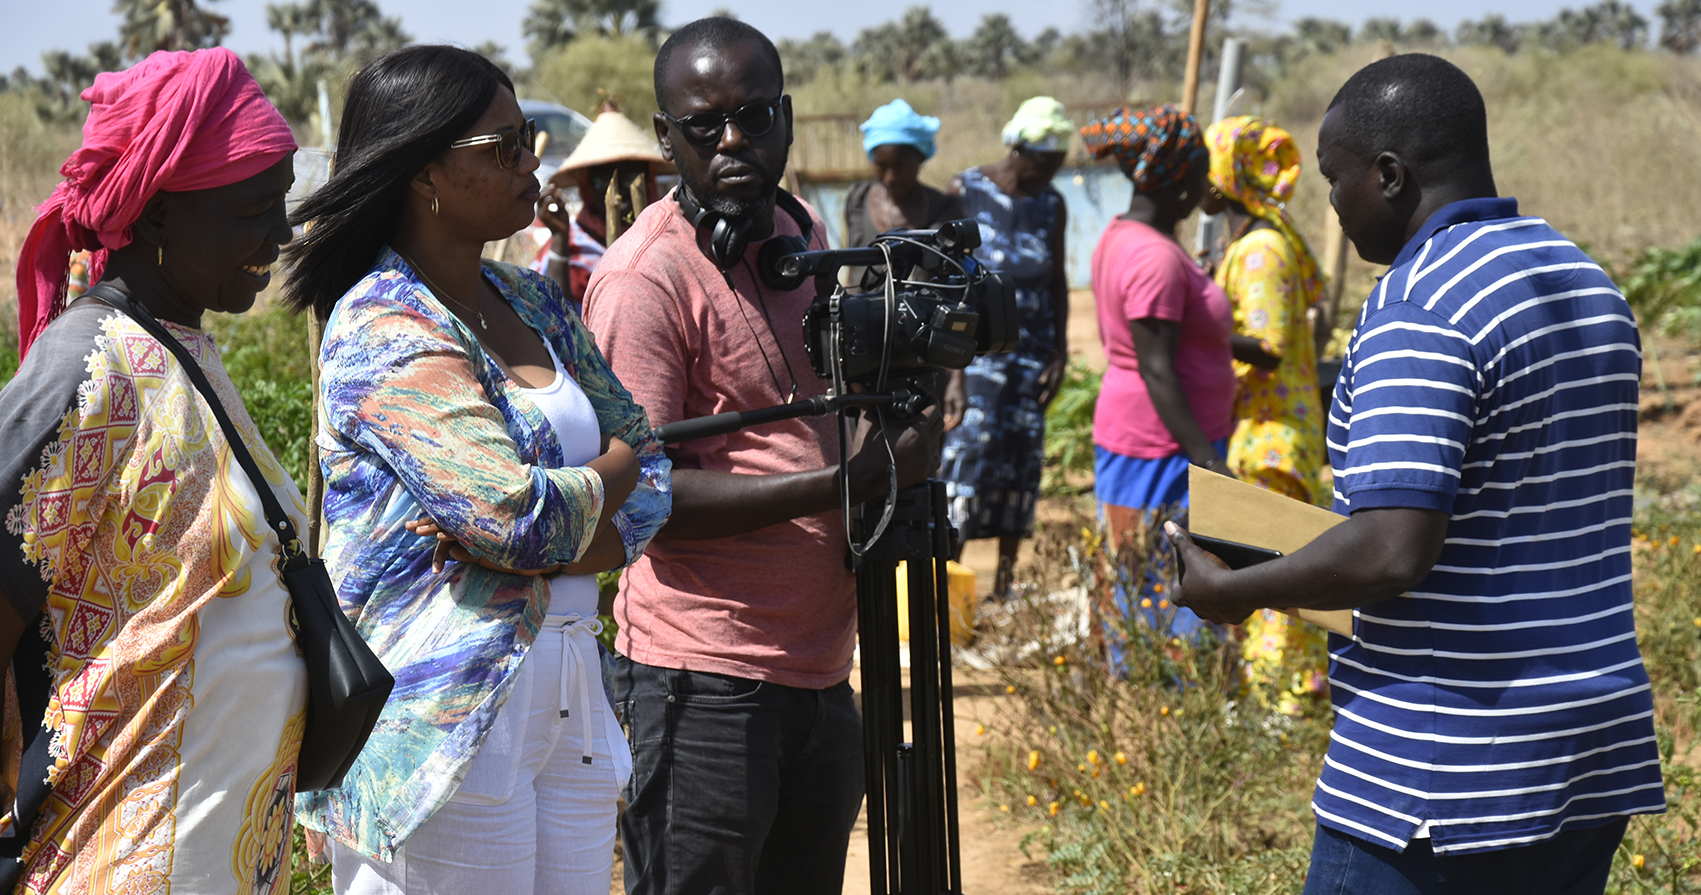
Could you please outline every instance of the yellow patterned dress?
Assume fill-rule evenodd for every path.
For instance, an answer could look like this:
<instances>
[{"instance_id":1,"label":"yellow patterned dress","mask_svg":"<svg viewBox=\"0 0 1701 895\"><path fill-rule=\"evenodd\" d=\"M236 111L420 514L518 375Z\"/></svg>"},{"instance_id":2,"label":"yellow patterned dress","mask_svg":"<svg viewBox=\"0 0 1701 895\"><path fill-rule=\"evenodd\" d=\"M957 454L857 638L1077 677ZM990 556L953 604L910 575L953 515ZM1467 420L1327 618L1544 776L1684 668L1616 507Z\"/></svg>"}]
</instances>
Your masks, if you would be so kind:
<instances>
[{"instance_id":1,"label":"yellow patterned dress","mask_svg":"<svg viewBox=\"0 0 1701 895\"><path fill-rule=\"evenodd\" d=\"M289 631L287 594L270 565L276 545L257 496L210 411L172 355L127 317L101 304L70 308L45 331L0 397L0 590L28 624L11 666L4 765L19 800L0 822L0 889L32 893L280 893L287 890L295 766L304 722L306 673ZM296 486L267 449L205 333L166 323L200 364L281 503L303 527L305 518Z\"/></svg>"},{"instance_id":2,"label":"yellow patterned dress","mask_svg":"<svg viewBox=\"0 0 1701 895\"><path fill-rule=\"evenodd\" d=\"M1215 277L1232 304L1237 333L1259 339L1267 352L1283 359L1274 370L1265 371L1236 360L1237 390L1235 408L1237 424L1229 443L1228 463L1235 477L1300 500L1327 505L1330 496L1323 489L1320 476L1324 455L1321 402L1307 299L1293 247L1279 230L1256 228L1231 244ZM1243 652L1249 689L1262 704L1291 714L1299 712L1326 687L1327 656L1326 631L1267 608L1256 613L1246 622Z\"/></svg>"}]
</instances>

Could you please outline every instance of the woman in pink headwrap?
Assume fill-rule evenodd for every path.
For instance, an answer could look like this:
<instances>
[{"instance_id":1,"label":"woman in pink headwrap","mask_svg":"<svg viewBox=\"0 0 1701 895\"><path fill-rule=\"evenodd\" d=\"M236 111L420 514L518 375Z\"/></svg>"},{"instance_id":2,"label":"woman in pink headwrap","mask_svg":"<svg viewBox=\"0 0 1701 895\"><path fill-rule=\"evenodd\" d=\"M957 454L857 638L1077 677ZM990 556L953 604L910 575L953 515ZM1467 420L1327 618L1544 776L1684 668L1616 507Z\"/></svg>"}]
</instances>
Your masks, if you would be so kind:
<instances>
[{"instance_id":1,"label":"woman in pink headwrap","mask_svg":"<svg viewBox=\"0 0 1701 895\"><path fill-rule=\"evenodd\" d=\"M41 208L17 264L22 364L0 398L0 661L10 662L18 698L5 717L6 745L21 745L21 767L7 762L10 811L0 821L0 890L27 892L274 892L287 885L294 773L304 722L306 673L290 635L288 595L269 565L278 545L251 480L235 460L209 405L169 350L103 298L130 298L193 355L277 498L300 528L307 523L297 487L269 451L200 325L204 311L245 312L270 280L270 267L291 235L284 206L295 147L290 131L233 52L215 48L191 53L156 53L125 72L102 74L82 97L92 104L82 144L61 169L65 179ZM67 305L64 300L70 253L90 250L90 293Z\"/></svg>"}]
</instances>

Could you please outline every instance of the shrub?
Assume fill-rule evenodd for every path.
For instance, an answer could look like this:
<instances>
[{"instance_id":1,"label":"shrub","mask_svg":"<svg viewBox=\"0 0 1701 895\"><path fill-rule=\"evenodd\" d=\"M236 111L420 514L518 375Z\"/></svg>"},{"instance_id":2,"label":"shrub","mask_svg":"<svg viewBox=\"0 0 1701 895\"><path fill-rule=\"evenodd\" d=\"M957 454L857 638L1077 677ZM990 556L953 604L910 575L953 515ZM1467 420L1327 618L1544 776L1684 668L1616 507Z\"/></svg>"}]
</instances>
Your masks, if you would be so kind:
<instances>
[{"instance_id":1,"label":"shrub","mask_svg":"<svg viewBox=\"0 0 1701 895\"><path fill-rule=\"evenodd\" d=\"M1097 537L1093 521L1081 513L1066 529L1050 525L1040 534L1031 573L1046 597L1030 597L1016 610L1003 645L987 644L1003 661L1007 700L982 758L980 777L988 797L1037 827L1024 838L1024 848L1043 847L1059 892L1086 895L1131 892L1299 892L1309 854L1311 822L1307 804L1327 737L1327 721L1278 715L1238 698L1241 688L1237 645L1210 637L1198 645L1164 638L1142 624L1115 624L1127 646L1120 669L1107 667L1092 606L1115 584L1140 580L1154 532L1143 532L1114 553Z\"/></svg>"},{"instance_id":2,"label":"shrub","mask_svg":"<svg viewBox=\"0 0 1701 895\"><path fill-rule=\"evenodd\" d=\"M1090 477L1094 470L1093 419L1103 374L1093 370L1083 363L1075 360L1067 369L1057 396L1046 411L1044 442L1045 460L1041 490L1049 497L1084 490L1079 483L1084 475Z\"/></svg>"}]
</instances>

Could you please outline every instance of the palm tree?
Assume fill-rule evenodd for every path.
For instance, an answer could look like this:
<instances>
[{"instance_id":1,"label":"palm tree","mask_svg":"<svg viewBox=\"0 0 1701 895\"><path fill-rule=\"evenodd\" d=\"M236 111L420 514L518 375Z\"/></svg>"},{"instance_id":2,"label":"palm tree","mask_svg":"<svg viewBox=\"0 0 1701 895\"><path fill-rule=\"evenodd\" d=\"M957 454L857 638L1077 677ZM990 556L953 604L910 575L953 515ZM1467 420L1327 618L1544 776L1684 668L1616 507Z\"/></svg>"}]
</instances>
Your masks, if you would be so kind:
<instances>
[{"instance_id":1,"label":"palm tree","mask_svg":"<svg viewBox=\"0 0 1701 895\"><path fill-rule=\"evenodd\" d=\"M124 18L120 26L119 47L127 58L140 58L159 50L190 50L217 46L229 32L229 18L207 12L199 7L194 0L116 0L113 10Z\"/></svg>"},{"instance_id":2,"label":"palm tree","mask_svg":"<svg viewBox=\"0 0 1701 895\"><path fill-rule=\"evenodd\" d=\"M528 39L528 49L535 63L544 52L565 45L581 34L596 34L606 37L637 35L652 39L660 29L659 16L660 0L534 0L522 25L522 31Z\"/></svg>"},{"instance_id":3,"label":"palm tree","mask_svg":"<svg viewBox=\"0 0 1701 895\"><path fill-rule=\"evenodd\" d=\"M293 38L312 34L316 29L316 18L313 11L307 5L296 3L282 4L268 3L266 7L267 27L271 30L280 34L284 42L284 60L292 69L297 61L293 46Z\"/></svg>"}]
</instances>

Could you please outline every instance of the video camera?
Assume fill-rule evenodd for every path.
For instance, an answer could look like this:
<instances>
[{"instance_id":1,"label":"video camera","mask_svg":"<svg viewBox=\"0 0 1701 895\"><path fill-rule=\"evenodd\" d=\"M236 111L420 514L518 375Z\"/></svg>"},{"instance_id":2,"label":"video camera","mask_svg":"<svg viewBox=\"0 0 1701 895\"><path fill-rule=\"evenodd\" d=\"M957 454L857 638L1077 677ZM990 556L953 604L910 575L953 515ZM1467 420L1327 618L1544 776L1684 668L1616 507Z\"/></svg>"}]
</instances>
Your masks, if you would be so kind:
<instances>
[{"instance_id":1,"label":"video camera","mask_svg":"<svg viewBox=\"0 0 1701 895\"><path fill-rule=\"evenodd\" d=\"M796 253L779 259L780 272L788 278L816 277L818 297L804 319L806 349L816 374L832 380L839 394L851 382L876 391L886 388L888 378L931 369L963 369L978 355L1008 352L1017 346L1019 331L1015 290L1007 275L980 267L970 253L981 244L979 228L973 220L956 220L933 230L892 231L877 237L871 247ZM870 268L861 288L876 290L853 294L838 285L838 271L847 265Z\"/></svg>"}]
</instances>

